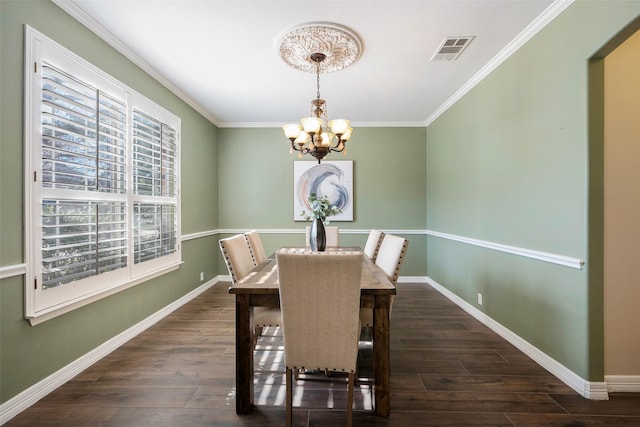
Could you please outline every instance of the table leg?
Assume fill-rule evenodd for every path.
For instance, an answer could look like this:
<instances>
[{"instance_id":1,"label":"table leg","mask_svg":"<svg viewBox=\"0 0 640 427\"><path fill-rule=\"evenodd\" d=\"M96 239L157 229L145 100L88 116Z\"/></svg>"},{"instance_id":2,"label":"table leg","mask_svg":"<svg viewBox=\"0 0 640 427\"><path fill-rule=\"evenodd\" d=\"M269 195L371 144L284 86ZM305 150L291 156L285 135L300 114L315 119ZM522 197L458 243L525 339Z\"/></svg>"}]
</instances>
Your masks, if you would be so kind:
<instances>
[{"instance_id":1,"label":"table leg","mask_svg":"<svg viewBox=\"0 0 640 427\"><path fill-rule=\"evenodd\" d=\"M236 414L247 414L251 412L253 405L253 376L254 378L251 321L250 295L236 294Z\"/></svg>"},{"instance_id":2,"label":"table leg","mask_svg":"<svg viewBox=\"0 0 640 427\"><path fill-rule=\"evenodd\" d=\"M390 412L390 323L389 319L390 303L390 296L378 295L374 297L374 308L373 317L374 323L373 334L373 352L374 374L374 401L375 414L381 416L389 416Z\"/></svg>"}]
</instances>

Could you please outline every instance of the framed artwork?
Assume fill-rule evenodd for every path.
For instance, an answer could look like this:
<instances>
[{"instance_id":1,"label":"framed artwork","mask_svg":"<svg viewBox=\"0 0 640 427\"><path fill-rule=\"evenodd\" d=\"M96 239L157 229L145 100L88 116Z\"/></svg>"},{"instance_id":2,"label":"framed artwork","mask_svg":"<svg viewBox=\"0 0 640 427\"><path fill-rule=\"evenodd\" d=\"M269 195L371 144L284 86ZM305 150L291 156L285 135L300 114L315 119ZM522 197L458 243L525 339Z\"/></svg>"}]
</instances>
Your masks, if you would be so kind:
<instances>
[{"instance_id":1,"label":"framed artwork","mask_svg":"<svg viewBox=\"0 0 640 427\"><path fill-rule=\"evenodd\" d=\"M324 161L319 164L315 161L294 161L294 198L293 205L295 221L305 221L301 214L302 210L310 211L308 197L311 193L315 193L320 197L327 196L331 204L341 209L342 213L338 215L328 217L328 221L353 221L353 161Z\"/></svg>"}]
</instances>

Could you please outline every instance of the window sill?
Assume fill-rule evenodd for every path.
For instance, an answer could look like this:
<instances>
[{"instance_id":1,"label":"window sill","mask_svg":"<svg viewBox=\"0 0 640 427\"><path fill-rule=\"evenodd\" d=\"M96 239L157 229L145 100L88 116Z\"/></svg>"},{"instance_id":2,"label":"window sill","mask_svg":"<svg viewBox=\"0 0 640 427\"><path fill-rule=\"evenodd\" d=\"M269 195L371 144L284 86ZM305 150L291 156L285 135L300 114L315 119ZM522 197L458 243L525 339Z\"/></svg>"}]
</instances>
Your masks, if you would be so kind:
<instances>
[{"instance_id":1,"label":"window sill","mask_svg":"<svg viewBox=\"0 0 640 427\"><path fill-rule=\"evenodd\" d=\"M137 278L133 280L96 293L87 295L79 299L70 302L62 306L56 306L38 313L35 316L27 318L32 327L59 316L67 313L84 306L142 283L170 272L178 269L183 264L183 260L181 262L168 266Z\"/></svg>"}]
</instances>

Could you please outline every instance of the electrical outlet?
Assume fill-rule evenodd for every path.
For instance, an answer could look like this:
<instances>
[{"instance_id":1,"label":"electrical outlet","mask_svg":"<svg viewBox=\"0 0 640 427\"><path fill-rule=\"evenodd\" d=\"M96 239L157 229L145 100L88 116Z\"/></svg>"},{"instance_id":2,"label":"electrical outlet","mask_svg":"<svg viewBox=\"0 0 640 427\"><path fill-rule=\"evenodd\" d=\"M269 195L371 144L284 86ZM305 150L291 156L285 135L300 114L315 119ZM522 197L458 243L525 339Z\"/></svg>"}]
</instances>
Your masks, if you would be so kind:
<instances>
[{"instance_id":1,"label":"electrical outlet","mask_svg":"<svg viewBox=\"0 0 640 427\"><path fill-rule=\"evenodd\" d=\"M204 279L204 274L202 271L200 274L200 281L203 281Z\"/></svg>"},{"instance_id":2,"label":"electrical outlet","mask_svg":"<svg viewBox=\"0 0 640 427\"><path fill-rule=\"evenodd\" d=\"M477 300L478 298L478 303L479 305L483 305L483 297L482 293L478 293Z\"/></svg>"}]
</instances>

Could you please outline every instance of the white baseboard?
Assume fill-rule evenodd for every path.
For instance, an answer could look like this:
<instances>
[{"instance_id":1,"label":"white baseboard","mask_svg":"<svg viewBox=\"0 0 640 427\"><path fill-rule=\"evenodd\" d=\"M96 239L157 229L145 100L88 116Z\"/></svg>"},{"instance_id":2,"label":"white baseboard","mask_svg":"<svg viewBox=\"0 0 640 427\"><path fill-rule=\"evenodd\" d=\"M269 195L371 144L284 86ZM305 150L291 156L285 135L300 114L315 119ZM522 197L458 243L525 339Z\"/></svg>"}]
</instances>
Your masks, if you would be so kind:
<instances>
[{"instance_id":1,"label":"white baseboard","mask_svg":"<svg viewBox=\"0 0 640 427\"><path fill-rule=\"evenodd\" d=\"M608 392L632 392L636 393L640 392L640 376L636 375L630 375L626 376L620 375L605 375L605 383L606 383Z\"/></svg>"},{"instance_id":2,"label":"white baseboard","mask_svg":"<svg viewBox=\"0 0 640 427\"><path fill-rule=\"evenodd\" d=\"M398 281L398 283L429 283L428 280L429 280L428 276L399 276Z\"/></svg>"},{"instance_id":3,"label":"white baseboard","mask_svg":"<svg viewBox=\"0 0 640 427\"><path fill-rule=\"evenodd\" d=\"M488 327L528 356L548 371L584 397L589 399L598 400L608 400L607 382L592 382L585 380L575 373L546 354L481 311L444 287L431 278L427 278L427 283L439 292L482 323Z\"/></svg>"},{"instance_id":4,"label":"white baseboard","mask_svg":"<svg viewBox=\"0 0 640 427\"><path fill-rule=\"evenodd\" d=\"M0 425L5 423L83 371L168 315L221 281L230 281L229 276L220 275L216 277L172 303L66 366L20 393L0 406ZM640 392L640 376L606 376L604 382L588 382L530 344L427 276L404 276L399 279L399 283L427 283L475 318L522 351L550 372L586 398L598 400L608 400L608 392Z\"/></svg>"},{"instance_id":5,"label":"white baseboard","mask_svg":"<svg viewBox=\"0 0 640 427\"><path fill-rule=\"evenodd\" d=\"M195 298L222 280L224 280L224 276L217 276L133 326L114 337L42 380L0 405L0 426L22 412L50 393L67 382L92 365L170 314L174 311Z\"/></svg>"}]
</instances>

